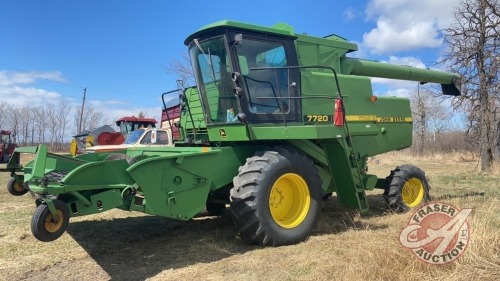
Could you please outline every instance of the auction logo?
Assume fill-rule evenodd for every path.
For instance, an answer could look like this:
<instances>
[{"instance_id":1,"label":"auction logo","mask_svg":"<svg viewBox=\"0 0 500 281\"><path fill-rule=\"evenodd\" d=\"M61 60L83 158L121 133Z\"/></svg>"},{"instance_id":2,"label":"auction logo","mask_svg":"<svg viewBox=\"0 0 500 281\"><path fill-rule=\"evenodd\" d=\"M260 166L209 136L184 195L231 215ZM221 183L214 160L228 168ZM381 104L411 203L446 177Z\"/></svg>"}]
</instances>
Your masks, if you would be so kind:
<instances>
[{"instance_id":1,"label":"auction logo","mask_svg":"<svg viewBox=\"0 0 500 281\"><path fill-rule=\"evenodd\" d=\"M435 264L446 264L455 260L464 253L469 241L470 232L468 224L466 220L473 209L464 209L460 210L448 204L442 203L431 203L420 208L412 215L407 226L401 231L400 238L400 242L402 246L409 249L420 259L428 263Z\"/></svg>"}]
</instances>

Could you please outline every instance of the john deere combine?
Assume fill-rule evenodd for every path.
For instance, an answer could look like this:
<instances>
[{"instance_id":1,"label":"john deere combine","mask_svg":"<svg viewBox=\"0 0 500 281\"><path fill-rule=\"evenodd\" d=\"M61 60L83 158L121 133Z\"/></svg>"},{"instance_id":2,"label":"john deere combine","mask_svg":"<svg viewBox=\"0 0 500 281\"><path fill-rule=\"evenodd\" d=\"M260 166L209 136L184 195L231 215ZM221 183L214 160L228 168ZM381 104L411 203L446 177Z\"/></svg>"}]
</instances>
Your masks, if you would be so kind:
<instances>
[{"instance_id":1,"label":"john deere combine","mask_svg":"<svg viewBox=\"0 0 500 281\"><path fill-rule=\"evenodd\" d=\"M405 98L373 96L370 77L380 77L441 84L444 95L459 95L459 76L455 74L350 58L345 55L357 50L357 46L336 35L320 38L294 33L292 27L282 24L270 28L229 21L221 21L204 27L188 37L184 42L189 48L198 89L188 89L181 96L182 115L178 125L184 139L172 148L148 148L130 149L122 153L83 155L73 158L50 154L44 146L17 149L10 166L13 178L10 189L17 196L29 190L37 195L35 212L31 223L33 235L41 241L53 241L63 234L71 217L98 213L117 208L187 221L205 208L217 215L229 204L234 223L242 239L250 243L265 245L283 245L301 242L309 236L319 217L322 198L336 192L340 204L366 212L370 210L364 192L377 188L383 189L388 206L397 211L405 211L428 199L429 186L423 171L411 165L397 166L387 178L379 178L367 172L367 157L409 147L412 142L412 119L409 100ZM24 167L15 164L21 153L36 153L35 160Z\"/></svg>"}]
</instances>

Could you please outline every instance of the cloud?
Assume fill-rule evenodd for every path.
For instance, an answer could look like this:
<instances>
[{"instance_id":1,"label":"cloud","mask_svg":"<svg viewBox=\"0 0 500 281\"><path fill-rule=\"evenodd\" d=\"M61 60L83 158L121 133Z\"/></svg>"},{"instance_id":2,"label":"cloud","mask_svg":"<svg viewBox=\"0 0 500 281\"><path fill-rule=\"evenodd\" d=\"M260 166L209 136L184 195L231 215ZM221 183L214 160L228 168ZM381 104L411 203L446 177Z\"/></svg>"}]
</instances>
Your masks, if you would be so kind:
<instances>
[{"instance_id":1,"label":"cloud","mask_svg":"<svg viewBox=\"0 0 500 281\"><path fill-rule=\"evenodd\" d=\"M1 70L0 73L0 99L6 101L10 104L18 106L33 105L38 105L43 103L46 101L54 101L61 97L59 93L54 91L50 91L32 86L34 84L39 80L48 80L56 82L64 82L65 80L60 71L40 72L39 71L23 72Z\"/></svg>"},{"instance_id":2,"label":"cloud","mask_svg":"<svg viewBox=\"0 0 500 281\"><path fill-rule=\"evenodd\" d=\"M373 54L385 54L427 47L436 48L442 46L442 39L439 30L449 26L453 19L452 8L458 4L460 0L423 0L419 1L409 0L402 0L398 1L388 0L371 0L367 6L365 12L368 20L375 21L377 26L367 33L363 34L363 43Z\"/></svg>"},{"instance_id":3,"label":"cloud","mask_svg":"<svg viewBox=\"0 0 500 281\"><path fill-rule=\"evenodd\" d=\"M17 85L22 84L32 84L39 80L47 80L62 83L66 82L60 71L54 71L44 72L34 71L26 72L8 71L2 70L4 71L0 71L0 85L5 86Z\"/></svg>"},{"instance_id":4,"label":"cloud","mask_svg":"<svg viewBox=\"0 0 500 281\"><path fill-rule=\"evenodd\" d=\"M354 9L352 7L348 7L343 13L343 18L345 22L350 22L356 18L356 15Z\"/></svg>"}]
</instances>

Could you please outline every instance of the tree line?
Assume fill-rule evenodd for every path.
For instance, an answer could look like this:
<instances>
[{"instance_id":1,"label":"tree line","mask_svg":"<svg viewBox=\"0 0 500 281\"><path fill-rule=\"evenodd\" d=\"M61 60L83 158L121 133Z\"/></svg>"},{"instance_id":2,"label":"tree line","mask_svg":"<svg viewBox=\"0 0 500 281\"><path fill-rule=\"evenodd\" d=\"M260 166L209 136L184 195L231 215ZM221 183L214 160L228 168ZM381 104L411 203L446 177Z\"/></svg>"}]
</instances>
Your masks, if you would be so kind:
<instances>
[{"instance_id":1,"label":"tree line","mask_svg":"<svg viewBox=\"0 0 500 281\"><path fill-rule=\"evenodd\" d=\"M19 106L11 104L4 100L0 100L0 129L11 131L13 141L21 146L31 146L41 144L46 144L50 146L51 151L67 151L68 147L68 142L71 136L81 132L76 131L81 115L82 119L83 128L88 129L92 129L98 127L103 121L104 115L101 111L95 110L91 105L84 108L83 114L80 114L81 110L80 106L73 107L69 99L62 96L57 102L48 102L42 105L34 106L29 105Z\"/></svg>"}]
</instances>

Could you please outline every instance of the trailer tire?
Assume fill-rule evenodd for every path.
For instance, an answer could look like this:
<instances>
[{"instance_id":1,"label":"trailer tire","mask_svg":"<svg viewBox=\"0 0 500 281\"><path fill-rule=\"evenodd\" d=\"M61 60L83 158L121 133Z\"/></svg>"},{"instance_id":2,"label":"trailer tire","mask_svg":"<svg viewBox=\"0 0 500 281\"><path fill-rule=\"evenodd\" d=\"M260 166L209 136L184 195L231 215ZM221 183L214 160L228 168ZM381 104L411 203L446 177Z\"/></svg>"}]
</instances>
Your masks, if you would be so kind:
<instances>
[{"instance_id":1,"label":"trailer tire","mask_svg":"<svg viewBox=\"0 0 500 281\"><path fill-rule=\"evenodd\" d=\"M59 199L52 200L55 206L57 213L60 219L55 223L47 205L43 204L38 205L32 218L31 224L31 228L33 236L39 240L43 242L48 242L53 241L57 239L66 231L69 221L70 213L69 215L69 210L65 203Z\"/></svg>"},{"instance_id":2,"label":"trailer tire","mask_svg":"<svg viewBox=\"0 0 500 281\"><path fill-rule=\"evenodd\" d=\"M7 188L10 194L16 196L21 196L27 193L29 189L25 189L23 185L23 183L19 183L16 179L15 177L11 177L8 182L7 184Z\"/></svg>"},{"instance_id":3,"label":"trailer tire","mask_svg":"<svg viewBox=\"0 0 500 281\"><path fill-rule=\"evenodd\" d=\"M233 220L241 239L251 244L278 246L297 243L306 240L318 222L322 205L322 198L321 179L317 170L312 161L304 155L290 148L276 147L271 150L257 153L254 157L248 158L245 164L239 168L239 173L233 180L234 187L230 190L231 200L231 211Z\"/></svg>"},{"instance_id":4,"label":"trailer tire","mask_svg":"<svg viewBox=\"0 0 500 281\"><path fill-rule=\"evenodd\" d=\"M410 165L401 165L392 170L390 174L386 179L387 184L383 196L388 206L393 210L401 213L406 212L418 206L423 202L426 202L430 200L429 192L430 186L424 172L416 166Z\"/></svg>"}]
</instances>

